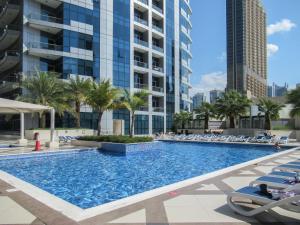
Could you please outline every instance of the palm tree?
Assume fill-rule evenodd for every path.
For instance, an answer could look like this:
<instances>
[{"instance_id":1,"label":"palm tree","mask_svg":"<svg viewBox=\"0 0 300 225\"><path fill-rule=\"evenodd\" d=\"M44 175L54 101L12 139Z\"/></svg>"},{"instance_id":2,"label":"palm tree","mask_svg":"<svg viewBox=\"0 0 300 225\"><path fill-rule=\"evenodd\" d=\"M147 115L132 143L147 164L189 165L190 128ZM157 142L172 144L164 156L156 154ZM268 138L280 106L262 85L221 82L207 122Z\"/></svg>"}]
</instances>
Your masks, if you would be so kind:
<instances>
[{"instance_id":1,"label":"palm tree","mask_svg":"<svg viewBox=\"0 0 300 225\"><path fill-rule=\"evenodd\" d=\"M95 82L91 83L91 87L88 92L86 98L86 103L93 108L94 111L98 113L98 122L97 135L100 136L101 132L101 122L103 114L105 111L112 110L116 107L116 101L119 94L119 90L115 88L111 85L110 80L103 80L99 83Z\"/></svg>"},{"instance_id":2,"label":"palm tree","mask_svg":"<svg viewBox=\"0 0 300 225\"><path fill-rule=\"evenodd\" d=\"M279 118L279 111L285 106L281 104L279 104L269 99L264 98L260 98L262 99L259 99L258 108L260 112L264 113L265 117L265 129L267 130L271 130L271 120L275 120Z\"/></svg>"},{"instance_id":3,"label":"palm tree","mask_svg":"<svg viewBox=\"0 0 300 225\"><path fill-rule=\"evenodd\" d=\"M53 107L60 116L66 111L73 112L68 101L66 93L66 87L65 83L59 80L56 73L50 72L42 72L37 70L34 76L27 77L22 81L21 86L24 91L22 96L17 97L17 99L23 101L43 105ZM46 123L45 120L45 114L43 111L40 115L40 119L39 123L41 128L45 128Z\"/></svg>"},{"instance_id":4,"label":"palm tree","mask_svg":"<svg viewBox=\"0 0 300 225\"><path fill-rule=\"evenodd\" d=\"M287 98L287 103L292 104L293 104L293 108L290 113L291 117L293 117L300 116L300 87L297 88L288 93Z\"/></svg>"},{"instance_id":5,"label":"palm tree","mask_svg":"<svg viewBox=\"0 0 300 225\"><path fill-rule=\"evenodd\" d=\"M173 119L174 119L174 123L177 125L181 125L181 128L184 129L187 123L188 124L191 120L192 122L193 117L192 113L191 113L187 111L182 111L179 113L175 113Z\"/></svg>"},{"instance_id":6,"label":"palm tree","mask_svg":"<svg viewBox=\"0 0 300 225\"><path fill-rule=\"evenodd\" d=\"M117 107L122 108L124 108L128 110L130 112L131 116L130 133L130 137L132 137L134 132L135 114L140 108L146 106L147 102L147 98L149 94L149 93L143 90L132 94L126 89L125 88L123 95L120 100L119 106Z\"/></svg>"},{"instance_id":7,"label":"palm tree","mask_svg":"<svg viewBox=\"0 0 300 225\"><path fill-rule=\"evenodd\" d=\"M237 117L246 114L246 113L250 106L251 102L246 96L242 95L233 89L232 91L226 92L223 97L222 97L217 100L215 105L217 114L221 119L228 118L229 118L230 122L230 128L235 128L235 121Z\"/></svg>"},{"instance_id":8,"label":"palm tree","mask_svg":"<svg viewBox=\"0 0 300 225\"><path fill-rule=\"evenodd\" d=\"M80 110L81 104L85 102L87 97L87 94L89 90L91 87L91 80L89 79L85 79L81 78L78 76L75 77L77 78L71 78L70 81L67 86L67 89L69 93L70 99L73 101L75 109L75 115L76 127L79 128L80 128Z\"/></svg>"},{"instance_id":9,"label":"palm tree","mask_svg":"<svg viewBox=\"0 0 300 225\"><path fill-rule=\"evenodd\" d=\"M197 108L194 110L197 115L197 118L201 120L204 120L204 129L206 129L206 131L209 127L209 121L210 117L214 117L216 112L215 113L215 109L214 105L206 102L205 102L198 108Z\"/></svg>"}]
</instances>

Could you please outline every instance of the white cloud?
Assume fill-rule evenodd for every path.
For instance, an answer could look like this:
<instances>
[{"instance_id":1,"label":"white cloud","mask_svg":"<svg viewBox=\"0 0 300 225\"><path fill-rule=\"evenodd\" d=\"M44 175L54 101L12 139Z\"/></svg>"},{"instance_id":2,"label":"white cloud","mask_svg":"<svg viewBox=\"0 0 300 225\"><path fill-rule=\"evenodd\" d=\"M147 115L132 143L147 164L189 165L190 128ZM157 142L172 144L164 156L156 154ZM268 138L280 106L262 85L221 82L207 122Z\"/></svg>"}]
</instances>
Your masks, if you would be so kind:
<instances>
[{"instance_id":1,"label":"white cloud","mask_svg":"<svg viewBox=\"0 0 300 225\"><path fill-rule=\"evenodd\" d=\"M292 28L296 27L296 24L291 21L292 20L286 19L282 19L282 20L274 24L272 24L268 25L267 29L267 33L268 35L272 35L279 32L287 32L291 30Z\"/></svg>"},{"instance_id":2,"label":"white cloud","mask_svg":"<svg viewBox=\"0 0 300 225\"><path fill-rule=\"evenodd\" d=\"M279 51L279 46L274 44L268 44L267 47L267 51L268 57L270 57Z\"/></svg>"},{"instance_id":3,"label":"white cloud","mask_svg":"<svg viewBox=\"0 0 300 225\"><path fill-rule=\"evenodd\" d=\"M196 94L198 92L205 92L205 93L211 90L217 89L218 90L224 90L226 86L227 82L227 74L224 72L218 71L220 72L214 72L207 74L202 75L199 84L193 84L192 93L192 95Z\"/></svg>"},{"instance_id":4,"label":"white cloud","mask_svg":"<svg viewBox=\"0 0 300 225\"><path fill-rule=\"evenodd\" d=\"M222 63L226 61L227 57L227 54L224 50L224 53L223 51L221 55L217 57L218 61Z\"/></svg>"}]
</instances>

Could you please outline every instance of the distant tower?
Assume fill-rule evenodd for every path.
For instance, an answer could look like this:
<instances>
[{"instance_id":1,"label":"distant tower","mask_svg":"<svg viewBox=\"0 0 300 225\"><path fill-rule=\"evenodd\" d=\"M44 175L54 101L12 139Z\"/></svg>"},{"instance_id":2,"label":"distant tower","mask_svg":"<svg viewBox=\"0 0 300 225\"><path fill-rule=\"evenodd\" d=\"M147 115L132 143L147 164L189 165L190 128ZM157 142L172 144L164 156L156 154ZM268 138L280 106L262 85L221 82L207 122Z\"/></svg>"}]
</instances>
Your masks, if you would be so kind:
<instances>
[{"instance_id":1,"label":"distant tower","mask_svg":"<svg viewBox=\"0 0 300 225\"><path fill-rule=\"evenodd\" d=\"M227 90L237 90L238 92L246 94L250 97L261 97L267 95L267 53L266 30L266 14L260 0L227 0Z\"/></svg>"}]
</instances>

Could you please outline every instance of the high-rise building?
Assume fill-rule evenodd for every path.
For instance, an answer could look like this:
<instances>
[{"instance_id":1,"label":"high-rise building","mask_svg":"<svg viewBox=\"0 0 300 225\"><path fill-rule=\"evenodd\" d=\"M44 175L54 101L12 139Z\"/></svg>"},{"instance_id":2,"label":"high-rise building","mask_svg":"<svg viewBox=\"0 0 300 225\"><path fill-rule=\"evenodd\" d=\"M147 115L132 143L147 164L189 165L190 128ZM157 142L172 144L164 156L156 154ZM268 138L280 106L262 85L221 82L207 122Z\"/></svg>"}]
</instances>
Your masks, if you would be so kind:
<instances>
[{"instance_id":1,"label":"high-rise building","mask_svg":"<svg viewBox=\"0 0 300 225\"><path fill-rule=\"evenodd\" d=\"M276 84L273 82L272 86L268 86L268 97L280 97L286 95L288 91L288 84L286 83L285 82L284 86L280 86Z\"/></svg>"},{"instance_id":2,"label":"high-rise building","mask_svg":"<svg viewBox=\"0 0 300 225\"><path fill-rule=\"evenodd\" d=\"M227 90L236 90L250 97L261 97L267 95L267 54L266 21L266 14L262 5L261 0L227 0Z\"/></svg>"},{"instance_id":3,"label":"high-rise building","mask_svg":"<svg viewBox=\"0 0 300 225\"><path fill-rule=\"evenodd\" d=\"M192 110L194 110L200 107L203 103L204 102L206 101L205 94L203 93L197 93L193 96L192 101L193 99Z\"/></svg>"},{"instance_id":4,"label":"high-rise building","mask_svg":"<svg viewBox=\"0 0 300 225\"><path fill-rule=\"evenodd\" d=\"M215 104L218 98L222 97L224 95L224 91L218 90L212 90L209 92L210 98L210 102L211 104Z\"/></svg>"},{"instance_id":5,"label":"high-rise building","mask_svg":"<svg viewBox=\"0 0 300 225\"><path fill-rule=\"evenodd\" d=\"M296 88L299 88L300 87L300 83L297 83L296 86Z\"/></svg>"},{"instance_id":6,"label":"high-rise building","mask_svg":"<svg viewBox=\"0 0 300 225\"><path fill-rule=\"evenodd\" d=\"M116 88L128 89L132 92L146 90L150 93L147 106L140 109L137 113L135 124L135 134L150 134L171 129L173 124L172 118L174 113L182 110L190 110L192 101L190 96L191 54L191 18L192 11L188 0L83 0L79 1L51 0L28 0L24 1L10 0L0 0L0 53L0 80L1 84L0 97L13 98L23 92L18 87L21 76L33 76L35 70L56 72L63 79L79 76L83 78L91 78L97 81L101 79L109 79ZM108 134L113 132L113 119L122 119L125 123L125 134L129 131L130 116L127 110L117 110L105 113L102 123L103 132ZM97 121L97 117L88 106L82 106L81 111L81 126L89 128L95 128ZM57 124L65 127L72 126L74 121L71 116L66 114Z\"/></svg>"}]
</instances>

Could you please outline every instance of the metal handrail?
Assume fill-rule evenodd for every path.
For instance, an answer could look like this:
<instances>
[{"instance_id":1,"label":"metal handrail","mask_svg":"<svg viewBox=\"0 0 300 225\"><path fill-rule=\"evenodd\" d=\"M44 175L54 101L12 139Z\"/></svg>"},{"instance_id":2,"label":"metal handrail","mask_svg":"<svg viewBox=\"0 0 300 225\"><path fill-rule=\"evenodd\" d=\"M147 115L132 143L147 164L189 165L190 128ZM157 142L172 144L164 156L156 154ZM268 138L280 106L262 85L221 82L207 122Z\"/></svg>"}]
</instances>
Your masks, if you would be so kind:
<instances>
[{"instance_id":1,"label":"metal handrail","mask_svg":"<svg viewBox=\"0 0 300 225\"><path fill-rule=\"evenodd\" d=\"M160 72L164 73L162 72L165 70L161 67L154 65L152 66L153 70Z\"/></svg>"},{"instance_id":2,"label":"metal handrail","mask_svg":"<svg viewBox=\"0 0 300 225\"><path fill-rule=\"evenodd\" d=\"M139 108L139 111L148 111L150 109L146 106L143 106Z\"/></svg>"},{"instance_id":3,"label":"metal handrail","mask_svg":"<svg viewBox=\"0 0 300 225\"><path fill-rule=\"evenodd\" d=\"M152 85L152 90L156 92L162 92L163 93L164 92L164 88L163 87L153 86Z\"/></svg>"},{"instance_id":4,"label":"metal handrail","mask_svg":"<svg viewBox=\"0 0 300 225\"><path fill-rule=\"evenodd\" d=\"M164 49L159 46L155 45L152 45L152 47L153 49L162 53L164 52Z\"/></svg>"},{"instance_id":5,"label":"metal handrail","mask_svg":"<svg viewBox=\"0 0 300 225\"><path fill-rule=\"evenodd\" d=\"M29 47L32 48L44 49L58 51L63 51L63 46L61 45L52 44L40 42L29 42Z\"/></svg>"},{"instance_id":6,"label":"metal handrail","mask_svg":"<svg viewBox=\"0 0 300 225\"><path fill-rule=\"evenodd\" d=\"M152 27L156 30L161 33L163 33L163 29L160 27L156 25L152 24Z\"/></svg>"},{"instance_id":7,"label":"metal handrail","mask_svg":"<svg viewBox=\"0 0 300 225\"><path fill-rule=\"evenodd\" d=\"M134 38L135 43L139 44L143 46L148 47L149 45L149 43L143 40L136 38Z\"/></svg>"},{"instance_id":8,"label":"metal handrail","mask_svg":"<svg viewBox=\"0 0 300 225\"><path fill-rule=\"evenodd\" d=\"M2 60L6 57L11 56L20 56L20 53L18 51L14 50L8 50L6 51L1 54L0 55L0 60Z\"/></svg>"},{"instance_id":9,"label":"metal handrail","mask_svg":"<svg viewBox=\"0 0 300 225\"><path fill-rule=\"evenodd\" d=\"M152 110L153 108L153 112L164 112L164 108L162 107L153 107Z\"/></svg>"},{"instance_id":10,"label":"metal handrail","mask_svg":"<svg viewBox=\"0 0 300 225\"><path fill-rule=\"evenodd\" d=\"M18 0L6 0L5 5L4 3L0 11L0 17L1 15L4 11L6 11L7 8L9 4L12 4L17 5L21 2Z\"/></svg>"},{"instance_id":11,"label":"metal handrail","mask_svg":"<svg viewBox=\"0 0 300 225\"><path fill-rule=\"evenodd\" d=\"M152 4L152 8L159 12L159 13L163 14L163 9L162 9L158 6L154 4Z\"/></svg>"},{"instance_id":12,"label":"metal handrail","mask_svg":"<svg viewBox=\"0 0 300 225\"><path fill-rule=\"evenodd\" d=\"M147 5L148 5L148 0L138 0L138 1L143 3Z\"/></svg>"},{"instance_id":13,"label":"metal handrail","mask_svg":"<svg viewBox=\"0 0 300 225\"><path fill-rule=\"evenodd\" d=\"M134 65L141 67L148 68L148 64L147 63L135 60L134 61Z\"/></svg>"},{"instance_id":14,"label":"metal handrail","mask_svg":"<svg viewBox=\"0 0 300 225\"><path fill-rule=\"evenodd\" d=\"M135 21L147 26L148 26L148 21L140 18L135 15L134 18Z\"/></svg>"},{"instance_id":15,"label":"metal handrail","mask_svg":"<svg viewBox=\"0 0 300 225\"><path fill-rule=\"evenodd\" d=\"M134 88L141 89L147 89L148 87L148 85L147 84L135 83L134 86Z\"/></svg>"},{"instance_id":16,"label":"metal handrail","mask_svg":"<svg viewBox=\"0 0 300 225\"><path fill-rule=\"evenodd\" d=\"M62 18L59 18L46 15L42 14L32 13L27 16L30 19L40 20L49 22L58 23L62 23Z\"/></svg>"}]
</instances>

